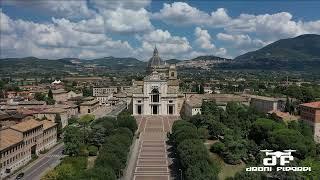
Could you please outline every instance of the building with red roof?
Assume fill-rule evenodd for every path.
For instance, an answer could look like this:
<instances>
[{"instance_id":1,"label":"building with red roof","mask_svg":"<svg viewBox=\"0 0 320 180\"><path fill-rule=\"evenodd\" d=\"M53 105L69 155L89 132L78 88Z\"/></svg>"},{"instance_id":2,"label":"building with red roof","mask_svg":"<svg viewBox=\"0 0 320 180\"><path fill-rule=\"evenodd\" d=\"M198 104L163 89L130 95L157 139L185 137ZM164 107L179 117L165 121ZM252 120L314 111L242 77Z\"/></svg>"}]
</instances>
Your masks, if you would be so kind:
<instances>
[{"instance_id":1,"label":"building with red roof","mask_svg":"<svg viewBox=\"0 0 320 180\"><path fill-rule=\"evenodd\" d=\"M312 102L308 103L300 104L300 111L301 119L303 120L312 126L314 131L314 138L316 142L320 143L320 101L316 101L318 102Z\"/></svg>"}]
</instances>

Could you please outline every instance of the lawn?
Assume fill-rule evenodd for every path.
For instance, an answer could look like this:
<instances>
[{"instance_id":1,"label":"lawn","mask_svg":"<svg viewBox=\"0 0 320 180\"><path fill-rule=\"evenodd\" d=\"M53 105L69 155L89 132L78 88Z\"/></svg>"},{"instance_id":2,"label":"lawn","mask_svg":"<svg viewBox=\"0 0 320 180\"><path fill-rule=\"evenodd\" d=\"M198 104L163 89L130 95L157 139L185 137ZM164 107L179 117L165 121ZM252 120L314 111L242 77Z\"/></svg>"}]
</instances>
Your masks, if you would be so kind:
<instances>
[{"instance_id":1,"label":"lawn","mask_svg":"<svg viewBox=\"0 0 320 180\"><path fill-rule=\"evenodd\" d=\"M218 154L214 153L213 153L209 151L210 157L215 161L219 163L221 167L221 169L218 175L219 179L222 180L226 179L228 177L233 177L236 173L241 171L246 167L245 163L242 162L241 164L235 165L226 164L223 160ZM205 143L205 144L208 149L209 150L212 144L213 144L219 141L217 140L207 140Z\"/></svg>"}]
</instances>

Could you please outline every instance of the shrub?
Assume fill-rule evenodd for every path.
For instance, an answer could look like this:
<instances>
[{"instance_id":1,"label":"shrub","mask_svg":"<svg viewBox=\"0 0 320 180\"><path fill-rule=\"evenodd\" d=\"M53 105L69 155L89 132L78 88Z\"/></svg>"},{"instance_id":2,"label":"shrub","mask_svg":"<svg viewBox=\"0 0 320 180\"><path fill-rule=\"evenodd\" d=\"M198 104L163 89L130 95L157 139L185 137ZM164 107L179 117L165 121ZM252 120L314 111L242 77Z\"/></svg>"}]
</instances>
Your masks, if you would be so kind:
<instances>
[{"instance_id":1,"label":"shrub","mask_svg":"<svg viewBox=\"0 0 320 180\"><path fill-rule=\"evenodd\" d=\"M88 147L88 150L89 156L96 156L98 151L98 148L95 146L92 145Z\"/></svg>"},{"instance_id":2,"label":"shrub","mask_svg":"<svg viewBox=\"0 0 320 180\"><path fill-rule=\"evenodd\" d=\"M210 151L216 153L220 154L220 153L225 151L226 149L225 145L223 144L225 143L219 142L212 144L212 147L211 145Z\"/></svg>"},{"instance_id":3,"label":"shrub","mask_svg":"<svg viewBox=\"0 0 320 180\"><path fill-rule=\"evenodd\" d=\"M79 156L88 156L89 155L89 151L87 150L87 146L85 144L81 144L79 150Z\"/></svg>"}]
</instances>

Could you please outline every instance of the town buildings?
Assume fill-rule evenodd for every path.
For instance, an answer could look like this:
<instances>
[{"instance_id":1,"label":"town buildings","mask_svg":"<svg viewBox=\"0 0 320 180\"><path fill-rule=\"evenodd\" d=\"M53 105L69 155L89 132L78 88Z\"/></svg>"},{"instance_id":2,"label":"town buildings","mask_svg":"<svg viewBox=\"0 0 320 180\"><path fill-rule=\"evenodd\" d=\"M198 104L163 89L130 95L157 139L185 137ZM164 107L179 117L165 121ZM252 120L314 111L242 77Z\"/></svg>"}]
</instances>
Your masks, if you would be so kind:
<instances>
[{"instance_id":1,"label":"town buildings","mask_svg":"<svg viewBox=\"0 0 320 180\"><path fill-rule=\"evenodd\" d=\"M250 105L258 111L265 113L267 113L271 111L273 112L278 111L284 110L285 100L284 98L279 98L260 96L249 96L250 98Z\"/></svg>"},{"instance_id":2,"label":"town buildings","mask_svg":"<svg viewBox=\"0 0 320 180\"><path fill-rule=\"evenodd\" d=\"M190 94L186 93L185 96L185 100L183 108L183 112L182 114L187 117L190 117L197 114L201 114L201 108L203 101L214 101L220 107L224 109L226 108L227 103L231 102L235 102L247 105L249 104L249 100L247 97L238 95L228 94Z\"/></svg>"},{"instance_id":3,"label":"town buildings","mask_svg":"<svg viewBox=\"0 0 320 180\"><path fill-rule=\"evenodd\" d=\"M100 104L107 104L110 99L112 98L114 93L117 93L117 87L94 87L93 90L93 96L94 96L96 100L98 100Z\"/></svg>"},{"instance_id":4,"label":"town buildings","mask_svg":"<svg viewBox=\"0 0 320 180\"><path fill-rule=\"evenodd\" d=\"M56 144L57 140L57 124L50 121L39 121L31 119L0 130L0 141L1 139L0 148L0 178L4 178L19 168L27 163L32 159L32 155L38 155L42 150L48 149L52 147Z\"/></svg>"},{"instance_id":5,"label":"town buildings","mask_svg":"<svg viewBox=\"0 0 320 180\"><path fill-rule=\"evenodd\" d=\"M313 102L301 104L300 107L300 113L301 119L312 127L314 132L314 140L319 143L320 143L320 101L316 101L318 102Z\"/></svg>"},{"instance_id":6,"label":"town buildings","mask_svg":"<svg viewBox=\"0 0 320 180\"><path fill-rule=\"evenodd\" d=\"M80 114L82 115L87 114L91 114L95 112L93 111L95 111L100 107L99 103L100 102L92 97L87 97L84 102L83 101L80 105Z\"/></svg>"}]
</instances>

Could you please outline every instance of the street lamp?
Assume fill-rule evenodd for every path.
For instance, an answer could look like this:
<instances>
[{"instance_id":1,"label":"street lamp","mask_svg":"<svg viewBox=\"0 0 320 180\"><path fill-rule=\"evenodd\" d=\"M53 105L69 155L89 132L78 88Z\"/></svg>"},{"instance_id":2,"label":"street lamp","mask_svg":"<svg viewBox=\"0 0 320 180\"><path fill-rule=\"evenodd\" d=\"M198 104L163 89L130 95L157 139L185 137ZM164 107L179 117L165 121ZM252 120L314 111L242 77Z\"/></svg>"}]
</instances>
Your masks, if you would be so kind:
<instances>
[{"instance_id":1,"label":"street lamp","mask_svg":"<svg viewBox=\"0 0 320 180\"><path fill-rule=\"evenodd\" d=\"M183 170L179 168L180 174L180 180L183 180L182 171Z\"/></svg>"}]
</instances>

